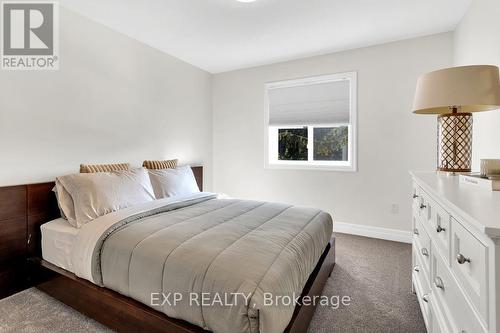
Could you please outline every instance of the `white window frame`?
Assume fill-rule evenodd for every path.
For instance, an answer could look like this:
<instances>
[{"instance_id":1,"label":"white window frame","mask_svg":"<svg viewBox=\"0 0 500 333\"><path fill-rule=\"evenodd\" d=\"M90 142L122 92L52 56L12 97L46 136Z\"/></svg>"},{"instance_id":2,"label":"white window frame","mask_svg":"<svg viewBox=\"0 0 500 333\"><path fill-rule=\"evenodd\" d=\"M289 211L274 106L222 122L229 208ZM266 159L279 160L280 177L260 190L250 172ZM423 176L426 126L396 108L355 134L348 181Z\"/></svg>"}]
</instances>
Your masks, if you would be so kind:
<instances>
[{"instance_id":1,"label":"white window frame","mask_svg":"<svg viewBox=\"0 0 500 333\"><path fill-rule=\"evenodd\" d=\"M297 169L357 172L357 72L342 73L318 76L277 82L273 82L265 84L265 129L264 134L265 168L272 169ZM314 84L333 82L341 80L349 80L350 84L350 123L312 125L272 126L269 125L269 90L280 88L284 88ZM348 126L348 161L313 161L313 127L336 127L338 126ZM302 128L308 126L308 161L288 161L278 160L278 128Z\"/></svg>"}]
</instances>

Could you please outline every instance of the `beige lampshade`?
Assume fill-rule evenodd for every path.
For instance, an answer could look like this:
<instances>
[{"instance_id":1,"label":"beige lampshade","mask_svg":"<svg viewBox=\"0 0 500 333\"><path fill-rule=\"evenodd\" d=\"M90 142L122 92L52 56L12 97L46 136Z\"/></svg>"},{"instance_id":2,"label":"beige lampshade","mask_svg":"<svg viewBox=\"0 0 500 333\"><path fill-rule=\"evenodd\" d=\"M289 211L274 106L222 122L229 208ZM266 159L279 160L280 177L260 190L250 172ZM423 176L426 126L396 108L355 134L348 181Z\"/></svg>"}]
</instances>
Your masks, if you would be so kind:
<instances>
[{"instance_id":1,"label":"beige lampshade","mask_svg":"<svg viewBox=\"0 0 500 333\"><path fill-rule=\"evenodd\" d=\"M500 108L500 87L499 70L497 66L483 65L474 65L472 66L466 66L449 68L435 71L423 75L418 79L413 108L413 112L419 114L443 114L450 113L453 107L457 107L459 112L475 112L492 110Z\"/></svg>"}]
</instances>

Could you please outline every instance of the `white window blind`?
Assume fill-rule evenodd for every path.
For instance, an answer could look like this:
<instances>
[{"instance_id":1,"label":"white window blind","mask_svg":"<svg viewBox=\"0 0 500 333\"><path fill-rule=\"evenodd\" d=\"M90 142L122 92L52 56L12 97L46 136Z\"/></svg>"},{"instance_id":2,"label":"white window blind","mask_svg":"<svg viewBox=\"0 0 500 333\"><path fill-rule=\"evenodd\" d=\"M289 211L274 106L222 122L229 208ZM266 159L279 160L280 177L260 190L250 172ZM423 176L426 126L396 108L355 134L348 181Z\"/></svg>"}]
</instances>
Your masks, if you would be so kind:
<instances>
[{"instance_id":1,"label":"white window blind","mask_svg":"<svg viewBox=\"0 0 500 333\"><path fill-rule=\"evenodd\" d=\"M345 124L350 123L350 81L347 79L320 83L313 83L288 87L277 87L268 90L269 108L269 126L308 125Z\"/></svg>"}]
</instances>

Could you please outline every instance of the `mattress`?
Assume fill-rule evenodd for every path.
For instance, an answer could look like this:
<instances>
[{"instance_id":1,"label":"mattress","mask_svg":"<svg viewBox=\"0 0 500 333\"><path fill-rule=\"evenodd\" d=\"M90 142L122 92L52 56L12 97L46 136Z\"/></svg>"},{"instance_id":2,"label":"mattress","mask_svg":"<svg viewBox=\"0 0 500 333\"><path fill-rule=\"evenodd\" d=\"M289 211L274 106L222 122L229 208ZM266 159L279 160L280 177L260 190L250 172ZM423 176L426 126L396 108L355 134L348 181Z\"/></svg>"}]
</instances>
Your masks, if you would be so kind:
<instances>
[{"instance_id":1,"label":"mattress","mask_svg":"<svg viewBox=\"0 0 500 333\"><path fill-rule=\"evenodd\" d=\"M43 259L59 267L71 272L74 272L72 260L72 250L79 230L70 225L66 220L60 218L41 225L42 243L42 255Z\"/></svg>"}]
</instances>

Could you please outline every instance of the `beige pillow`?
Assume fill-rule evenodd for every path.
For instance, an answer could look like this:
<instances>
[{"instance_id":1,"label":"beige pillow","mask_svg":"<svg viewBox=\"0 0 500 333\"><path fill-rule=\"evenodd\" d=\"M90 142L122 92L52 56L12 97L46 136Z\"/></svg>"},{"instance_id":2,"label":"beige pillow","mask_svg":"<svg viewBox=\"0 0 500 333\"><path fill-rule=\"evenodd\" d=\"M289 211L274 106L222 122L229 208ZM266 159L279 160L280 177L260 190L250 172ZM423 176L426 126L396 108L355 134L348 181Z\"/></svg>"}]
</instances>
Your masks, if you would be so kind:
<instances>
[{"instance_id":1,"label":"beige pillow","mask_svg":"<svg viewBox=\"0 0 500 333\"><path fill-rule=\"evenodd\" d=\"M56 178L55 186L53 190L55 194L61 214L61 217L69 221L74 221L69 223L73 225L76 224L75 210L73 200L71 196Z\"/></svg>"},{"instance_id":2,"label":"beige pillow","mask_svg":"<svg viewBox=\"0 0 500 333\"><path fill-rule=\"evenodd\" d=\"M175 168L159 170L148 170L151 183L153 187L154 193L157 199L169 197L185 195L200 192L199 188L191 168L189 165L188 165Z\"/></svg>"},{"instance_id":3,"label":"beige pillow","mask_svg":"<svg viewBox=\"0 0 500 333\"><path fill-rule=\"evenodd\" d=\"M57 185L58 183L56 180L56 183L52 189L52 191L56 197L57 203L58 208L59 206L59 212L61 213L61 217L66 220L69 220L68 216L66 216L66 212L74 221L75 211L75 205L73 204L73 200L69 194L64 188L61 184Z\"/></svg>"},{"instance_id":4,"label":"beige pillow","mask_svg":"<svg viewBox=\"0 0 500 333\"><path fill-rule=\"evenodd\" d=\"M121 163L117 164L107 164L91 165L81 164L80 167L80 173L90 173L103 172L107 172L123 170L129 170L130 168L130 164L128 163Z\"/></svg>"},{"instance_id":5,"label":"beige pillow","mask_svg":"<svg viewBox=\"0 0 500 333\"><path fill-rule=\"evenodd\" d=\"M178 159L173 159L173 160L153 161L149 161L147 160L143 162L143 167L144 167L151 170L156 170L165 169L176 168L178 163Z\"/></svg>"},{"instance_id":6,"label":"beige pillow","mask_svg":"<svg viewBox=\"0 0 500 333\"><path fill-rule=\"evenodd\" d=\"M74 206L74 218L67 215L69 223L78 228L91 221L99 217L118 210L142 203L155 200L154 194L146 168L139 168L130 170L94 173L87 173L73 174L56 178L57 184L66 191L72 199Z\"/></svg>"}]
</instances>

